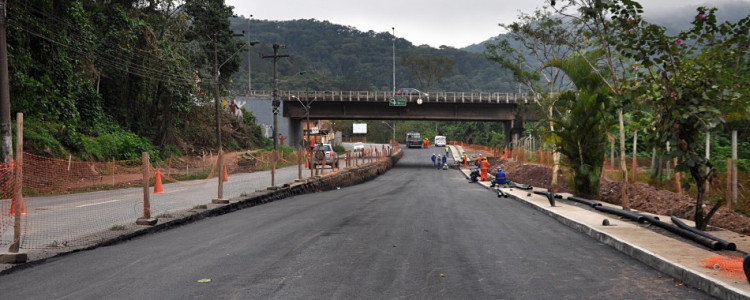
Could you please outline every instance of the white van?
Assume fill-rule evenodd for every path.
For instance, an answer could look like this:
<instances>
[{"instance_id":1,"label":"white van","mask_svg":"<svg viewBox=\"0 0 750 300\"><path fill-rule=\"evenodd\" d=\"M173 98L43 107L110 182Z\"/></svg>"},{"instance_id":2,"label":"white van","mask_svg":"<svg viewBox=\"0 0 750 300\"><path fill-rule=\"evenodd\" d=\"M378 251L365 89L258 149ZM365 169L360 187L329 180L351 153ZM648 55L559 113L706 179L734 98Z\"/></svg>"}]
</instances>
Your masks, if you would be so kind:
<instances>
[{"instance_id":1,"label":"white van","mask_svg":"<svg viewBox=\"0 0 750 300\"><path fill-rule=\"evenodd\" d=\"M437 147L445 147L446 145L446 137L444 136L435 136L434 141L434 145Z\"/></svg>"}]
</instances>

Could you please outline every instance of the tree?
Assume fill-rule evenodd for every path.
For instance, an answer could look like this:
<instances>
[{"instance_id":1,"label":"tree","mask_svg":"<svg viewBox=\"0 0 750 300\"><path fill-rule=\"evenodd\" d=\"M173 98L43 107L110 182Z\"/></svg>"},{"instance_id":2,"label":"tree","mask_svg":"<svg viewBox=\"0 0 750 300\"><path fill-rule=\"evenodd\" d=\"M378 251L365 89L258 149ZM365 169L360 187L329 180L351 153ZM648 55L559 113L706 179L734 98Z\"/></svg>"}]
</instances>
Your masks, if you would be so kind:
<instances>
[{"instance_id":1,"label":"tree","mask_svg":"<svg viewBox=\"0 0 750 300\"><path fill-rule=\"evenodd\" d=\"M606 149L607 131L612 125L612 118L608 108L611 104L611 91L606 85L603 79L598 75L600 71L593 68L589 62L598 60L603 52L599 51L582 54L574 51L567 59L554 59L549 62L549 67L561 69L575 85L577 89L563 92L559 97L559 106L565 113L555 118L558 130L550 133L558 151L568 158L566 162L574 173L574 190L577 194L587 197L594 197L598 195L602 166Z\"/></svg>"},{"instance_id":2,"label":"tree","mask_svg":"<svg viewBox=\"0 0 750 300\"><path fill-rule=\"evenodd\" d=\"M520 20L509 25L500 24L508 33L496 39L497 43L488 43L485 50L485 54L489 59L498 63L504 68L512 71L514 79L525 86L531 93L536 100L535 104L540 106L545 113L549 126L545 132L555 133L555 124L554 117L561 114L555 109L558 98L557 92L571 88L558 68L549 68L547 62L552 60L565 58L571 50L570 46L571 32L563 27L562 19L553 16L547 11L536 10L533 15L519 15ZM554 164L551 185L552 190L556 190L560 163L560 153L553 146L553 158ZM552 144L552 139L547 139L546 144Z\"/></svg>"},{"instance_id":3,"label":"tree","mask_svg":"<svg viewBox=\"0 0 750 300\"><path fill-rule=\"evenodd\" d=\"M628 29L619 39L610 41L622 53L646 68L640 72L649 81L631 86L631 90L643 96L653 108L656 117L652 124L654 139L662 145L668 142L676 146L667 154L677 159L677 170L688 171L698 190L696 200L694 219L697 228L703 230L722 203L715 203L708 212L704 212L705 182L716 176L716 168L703 155L702 133L717 127L732 116L738 119L748 119L748 85L750 62L748 51L750 44L750 15L735 23L727 22L718 25L714 9L699 7L692 23L693 27L674 36L667 35L665 28L643 21L638 11L613 9L613 21ZM625 7L638 7L636 2L622 0Z\"/></svg>"}]
</instances>

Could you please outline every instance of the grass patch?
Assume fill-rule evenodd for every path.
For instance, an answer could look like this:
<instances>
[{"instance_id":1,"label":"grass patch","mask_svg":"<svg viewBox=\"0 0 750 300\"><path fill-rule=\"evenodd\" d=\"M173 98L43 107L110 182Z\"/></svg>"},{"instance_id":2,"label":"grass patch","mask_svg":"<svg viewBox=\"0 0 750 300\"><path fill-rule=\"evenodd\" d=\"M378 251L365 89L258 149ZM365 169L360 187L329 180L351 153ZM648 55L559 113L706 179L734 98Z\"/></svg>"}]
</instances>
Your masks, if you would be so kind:
<instances>
[{"instance_id":1,"label":"grass patch","mask_svg":"<svg viewBox=\"0 0 750 300\"><path fill-rule=\"evenodd\" d=\"M110 231L122 231L126 229L126 226L122 225L114 225L109 228Z\"/></svg>"},{"instance_id":2,"label":"grass patch","mask_svg":"<svg viewBox=\"0 0 750 300\"><path fill-rule=\"evenodd\" d=\"M68 246L68 242L66 241L65 241L61 243L55 240L49 244L46 245L47 248L55 248L66 247Z\"/></svg>"},{"instance_id":3,"label":"grass patch","mask_svg":"<svg viewBox=\"0 0 750 300\"><path fill-rule=\"evenodd\" d=\"M165 212L165 213L160 214L154 217L157 218L173 218L175 217L171 214Z\"/></svg>"}]
</instances>

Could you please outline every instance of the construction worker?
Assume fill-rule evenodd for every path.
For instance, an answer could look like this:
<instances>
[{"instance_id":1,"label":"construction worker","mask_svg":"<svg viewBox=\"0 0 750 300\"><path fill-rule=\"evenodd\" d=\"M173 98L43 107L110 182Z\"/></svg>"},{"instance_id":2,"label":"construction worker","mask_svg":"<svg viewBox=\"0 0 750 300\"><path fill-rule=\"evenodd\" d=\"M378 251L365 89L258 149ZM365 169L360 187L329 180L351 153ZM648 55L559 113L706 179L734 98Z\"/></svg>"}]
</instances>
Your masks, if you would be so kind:
<instances>
[{"instance_id":1,"label":"construction worker","mask_svg":"<svg viewBox=\"0 0 750 300\"><path fill-rule=\"evenodd\" d=\"M443 156L442 159L443 169L447 169L447 156Z\"/></svg>"},{"instance_id":2,"label":"construction worker","mask_svg":"<svg viewBox=\"0 0 750 300\"><path fill-rule=\"evenodd\" d=\"M466 153L464 153L463 156L463 163L464 167L467 167L468 165L468 157Z\"/></svg>"},{"instance_id":3,"label":"construction worker","mask_svg":"<svg viewBox=\"0 0 750 300\"><path fill-rule=\"evenodd\" d=\"M503 171L501 167L498 167L495 176L495 180L494 178L491 182L491 186L489 187L493 187L497 184L498 185L506 185L510 183L510 182L511 181L507 180L506 175Z\"/></svg>"},{"instance_id":4,"label":"construction worker","mask_svg":"<svg viewBox=\"0 0 750 300\"><path fill-rule=\"evenodd\" d=\"M480 176L480 172L479 169L475 169L471 171L470 176L470 182L474 183L478 182L478 177Z\"/></svg>"},{"instance_id":5,"label":"construction worker","mask_svg":"<svg viewBox=\"0 0 750 300\"><path fill-rule=\"evenodd\" d=\"M481 163L481 181L487 181L488 175L488 170L490 165L487 159L488 158L484 158Z\"/></svg>"},{"instance_id":6,"label":"construction worker","mask_svg":"<svg viewBox=\"0 0 750 300\"><path fill-rule=\"evenodd\" d=\"M446 156L449 154L450 150L448 146L445 147Z\"/></svg>"},{"instance_id":7,"label":"construction worker","mask_svg":"<svg viewBox=\"0 0 750 300\"><path fill-rule=\"evenodd\" d=\"M476 166L479 167L481 166L482 160L482 156L480 153L479 155L476 162Z\"/></svg>"},{"instance_id":8,"label":"construction worker","mask_svg":"<svg viewBox=\"0 0 750 300\"><path fill-rule=\"evenodd\" d=\"M435 153L433 153L431 158L433 163L433 167L437 166L436 165L436 157Z\"/></svg>"},{"instance_id":9,"label":"construction worker","mask_svg":"<svg viewBox=\"0 0 750 300\"><path fill-rule=\"evenodd\" d=\"M437 160L437 168L438 170L442 168L442 160L440 155L438 153Z\"/></svg>"}]
</instances>

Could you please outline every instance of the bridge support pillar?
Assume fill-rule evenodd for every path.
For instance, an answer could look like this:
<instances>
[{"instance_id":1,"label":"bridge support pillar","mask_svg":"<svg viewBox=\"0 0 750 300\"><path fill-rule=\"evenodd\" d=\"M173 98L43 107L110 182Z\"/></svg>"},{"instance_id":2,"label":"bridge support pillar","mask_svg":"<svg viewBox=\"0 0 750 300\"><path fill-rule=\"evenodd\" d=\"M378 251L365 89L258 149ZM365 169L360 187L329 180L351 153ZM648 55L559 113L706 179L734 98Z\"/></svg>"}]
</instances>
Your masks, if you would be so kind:
<instances>
[{"instance_id":1,"label":"bridge support pillar","mask_svg":"<svg viewBox=\"0 0 750 300\"><path fill-rule=\"evenodd\" d=\"M506 142L506 146L511 150L515 149L519 141L523 134L524 130L524 123L522 119L515 119L517 120L503 121Z\"/></svg>"},{"instance_id":2,"label":"bridge support pillar","mask_svg":"<svg viewBox=\"0 0 750 300\"><path fill-rule=\"evenodd\" d=\"M289 134L288 139L289 143L285 146L289 146L295 148L299 148L304 147L303 141L304 139L304 133L302 124L302 120L298 119L288 118L288 123Z\"/></svg>"}]
</instances>

